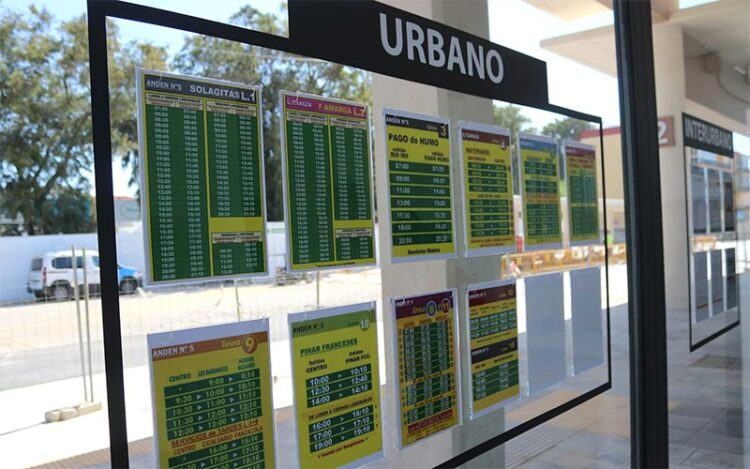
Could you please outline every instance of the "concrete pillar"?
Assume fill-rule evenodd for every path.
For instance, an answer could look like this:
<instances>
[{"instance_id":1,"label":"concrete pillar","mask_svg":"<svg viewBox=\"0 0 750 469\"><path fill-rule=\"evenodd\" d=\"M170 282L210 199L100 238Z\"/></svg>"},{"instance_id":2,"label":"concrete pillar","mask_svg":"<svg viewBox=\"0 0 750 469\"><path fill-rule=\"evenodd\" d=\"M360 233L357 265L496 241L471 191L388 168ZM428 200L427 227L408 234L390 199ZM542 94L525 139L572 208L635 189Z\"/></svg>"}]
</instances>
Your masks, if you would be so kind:
<instances>
[{"instance_id":1,"label":"concrete pillar","mask_svg":"<svg viewBox=\"0 0 750 469\"><path fill-rule=\"evenodd\" d=\"M498 256L467 260L463 258L462 204L454 203L454 222L459 258L455 260L422 262L391 265L388 258L390 229L387 225L388 198L386 157L384 153L385 139L381 110L385 107L451 118L454 195L457 201L460 193L459 179L460 169L456 139L457 122L463 119L492 124L492 101L374 74L373 85L376 190L379 218L378 228L381 258L382 294L380 304L383 312L384 342L386 354L390 359L385 361L388 385L383 395L386 414L394 419L398 389L394 384L395 366L393 335L394 322L390 315L390 298L449 288L458 289L459 344L463 345L465 329L463 284L500 278L500 260ZM501 411L476 422L468 421L467 370L468 357L462 348L458 356L461 373L461 400L464 426L458 430L441 434L400 452L395 452L398 421L385 421L385 448L389 467L430 466L444 461L500 432L504 427L504 416ZM385 2L397 7L487 38L489 33L487 4L485 0L472 0L461 2L446 0L415 1L411 0L392 0ZM480 466L501 467L505 464L502 450L497 450L472 462Z\"/></svg>"},{"instance_id":2,"label":"concrete pillar","mask_svg":"<svg viewBox=\"0 0 750 469\"><path fill-rule=\"evenodd\" d=\"M660 148L660 156L664 249L666 306L668 311L684 311L688 309L689 291L687 227L686 214L685 159L684 155L681 118L685 97L685 87L683 34L681 26L674 24L665 23L653 25L653 33L657 108L658 116L674 116L675 146Z\"/></svg>"}]
</instances>

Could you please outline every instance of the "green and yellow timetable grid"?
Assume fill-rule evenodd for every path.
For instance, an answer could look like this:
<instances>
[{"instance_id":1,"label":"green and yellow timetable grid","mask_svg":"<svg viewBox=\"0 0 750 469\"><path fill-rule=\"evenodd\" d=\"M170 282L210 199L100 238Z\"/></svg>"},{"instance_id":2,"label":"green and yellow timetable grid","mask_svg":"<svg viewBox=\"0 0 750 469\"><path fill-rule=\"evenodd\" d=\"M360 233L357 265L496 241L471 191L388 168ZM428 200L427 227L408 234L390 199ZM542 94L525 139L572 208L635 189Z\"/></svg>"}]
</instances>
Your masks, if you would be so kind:
<instances>
[{"instance_id":1,"label":"green and yellow timetable grid","mask_svg":"<svg viewBox=\"0 0 750 469\"><path fill-rule=\"evenodd\" d=\"M299 468L355 467L383 456L376 316L374 302L289 315L290 341L292 361L295 418L299 455Z\"/></svg>"},{"instance_id":2,"label":"green and yellow timetable grid","mask_svg":"<svg viewBox=\"0 0 750 469\"><path fill-rule=\"evenodd\" d=\"M456 256L453 221L449 119L384 109L385 131L385 145L388 164L388 182L390 206L391 248L391 259L392 263L451 258Z\"/></svg>"},{"instance_id":3,"label":"green and yellow timetable grid","mask_svg":"<svg viewBox=\"0 0 750 469\"><path fill-rule=\"evenodd\" d=\"M596 150L594 146L570 141L563 141L567 182L570 245L582 245L600 242L599 215L596 164Z\"/></svg>"},{"instance_id":4,"label":"green and yellow timetable grid","mask_svg":"<svg viewBox=\"0 0 750 469\"><path fill-rule=\"evenodd\" d=\"M375 263L374 227L371 180L370 133L369 108L364 105L321 97L282 91L284 157L283 171L285 186L284 194L288 245L290 253L288 263L291 270L309 270L357 265L370 265Z\"/></svg>"},{"instance_id":5,"label":"green and yellow timetable grid","mask_svg":"<svg viewBox=\"0 0 750 469\"><path fill-rule=\"evenodd\" d=\"M526 250L551 249L562 247L562 232L560 214L559 172L556 140L549 137L519 133L519 159L522 190L524 229L524 242Z\"/></svg>"},{"instance_id":6,"label":"green and yellow timetable grid","mask_svg":"<svg viewBox=\"0 0 750 469\"><path fill-rule=\"evenodd\" d=\"M499 254L516 251L514 222L510 130L493 126L461 121L459 125L459 138L462 160L462 184L464 199L464 220L465 244L467 256Z\"/></svg>"},{"instance_id":7,"label":"green and yellow timetable grid","mask_svg":"<svg viewBox=\"0 0 750 469\"><path fill-rule=\"evenodd\" d=\"M399 447L404 447L459 424L460 414L458 367L456 360L456 307L454 289L416 296L391 299L391 306L396 325L394 329L395 338L394 343L397 360L396 379L399 386L398 412L399 420Z\"/></svg>"},{"instance_id":8,"label":"green and yellow timetable grid","mask_svg":"<svg viewBox=\"0 0 750 469\"><path fill-rule=\"evenodd\" d=\"M221 81L175 75L138 69L139 137L143 196L144 238L146 248L147 282L157 284L216 277L266 273L266 249L263 164L262 159L259 88Z\"/></svg>"},{"instance_id":9,"label":"green and yellow timetable grid","mask_svg":"<svg viewBox=\"0 0 750 469\"><path fill-rule=\"evenodd\" d=\"M152 334L148 335L154 421L154 439L159 467L181 469L236 468L274 468L275 462L274 425L271 380L270 353L267 318L228 324Z\"/></svg>"},{"instance_id":10,"label":"green and yellow timetable grid","mask_svg":"<svg viewBox=\"0 0 750 469\"><path fill-rule=\"evenodd\" d=\"M506 401L519 395L519 364L516 295L516 286L514 280L507 280L466 285L467 319L469 336L467 342L468 349L471 359L471 398L470 402L472 419L498 408Z\"/></svg>"}]
</instances>

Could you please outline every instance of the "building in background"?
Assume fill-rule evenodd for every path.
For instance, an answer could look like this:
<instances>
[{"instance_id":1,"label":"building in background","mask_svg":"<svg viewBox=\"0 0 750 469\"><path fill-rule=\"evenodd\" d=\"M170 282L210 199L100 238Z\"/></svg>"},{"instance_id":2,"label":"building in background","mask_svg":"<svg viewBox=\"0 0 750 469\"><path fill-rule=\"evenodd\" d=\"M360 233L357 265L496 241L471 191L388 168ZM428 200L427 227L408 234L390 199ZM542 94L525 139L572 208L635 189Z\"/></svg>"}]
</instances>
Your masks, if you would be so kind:
<instances>
[{"instance_id":1,"label":"building in background","mask_svg":"<svg viewBox=\"0 0 750 469\"><path fill-rule=\"evenodd\" d=\"M750 58L747 53L747 45L750 41L750 11L746 2L725 0L702 3L696 6L681 8L678 0L652 0L653 33L657 107L659 116L660 160L664 240L665 274L667 306L669 310L688 310L689 291L688 270L688 245L686 209L685 157L683 139L682 114L686 113L733 132L742 136L750 136ZM542 48L612 76L617 77L614 26L606 26L541 40ZM611 0L576 0L561 2L554 0L524 0L530 4L560 18L572 21L611 10ZM612 198L622 198L621 134L619 128L605 129L603 140L607 169L607 195ZM586 133L581 140L600 146L599 138ZM615 234L623 227L619 214L612 218ZM745 202L737 201L737 209L741 208ZM744 165L738 161L736 165L738 169ZM738 182L738 193L743 184Z\"/></svg>"}]
</instances>

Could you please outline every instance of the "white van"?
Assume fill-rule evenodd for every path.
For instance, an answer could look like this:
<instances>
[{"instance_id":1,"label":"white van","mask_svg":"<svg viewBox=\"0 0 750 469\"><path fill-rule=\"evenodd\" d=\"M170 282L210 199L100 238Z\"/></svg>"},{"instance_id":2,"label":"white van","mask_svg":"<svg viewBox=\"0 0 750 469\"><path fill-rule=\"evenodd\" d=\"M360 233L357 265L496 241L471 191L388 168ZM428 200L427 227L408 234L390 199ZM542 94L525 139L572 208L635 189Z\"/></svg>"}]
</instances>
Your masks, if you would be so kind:
<instances>
[{"instance_id":1,"label":"white van","mask_svg":"<svg viewBox=\"0 0 750 469\"><path fill-rule=\"evenodd\" d=\"M72 298L74 294L74 272L71 251L49 252L41 256L37 256L32 258L28 275L27 291L33 294L38 298L51 298L57 300L63 300ZM120 292L124 294L133 294L142 284L142 275L135 269L124 267L118 265L118 280ZM94 294L99 292L101 283L100 277L99 256L98 251L86 251L86 275L90 293ZM76 252L77 274L77 282L81 295L84 281L82 256Z\"/></svg>"}]
</instances>

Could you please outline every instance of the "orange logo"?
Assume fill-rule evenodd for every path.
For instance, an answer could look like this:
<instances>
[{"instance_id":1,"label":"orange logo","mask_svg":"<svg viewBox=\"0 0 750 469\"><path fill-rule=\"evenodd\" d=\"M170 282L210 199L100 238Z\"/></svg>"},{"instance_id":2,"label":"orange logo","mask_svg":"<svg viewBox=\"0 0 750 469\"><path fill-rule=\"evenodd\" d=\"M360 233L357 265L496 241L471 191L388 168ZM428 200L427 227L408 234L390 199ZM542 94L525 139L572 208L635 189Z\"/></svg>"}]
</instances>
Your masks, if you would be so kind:
<instances>
[{"instance_id":1,"label":"orange logo","mask_svg":"<svg viewBox=\"0 0 750 469\"><path fill-rule=\"evenodd\" d=\"M257 339L252 335L248 335L243 338L242 343L242 347L246 354L250 354L254 353L257 348Z\"/></svg>"}]
</instances>

